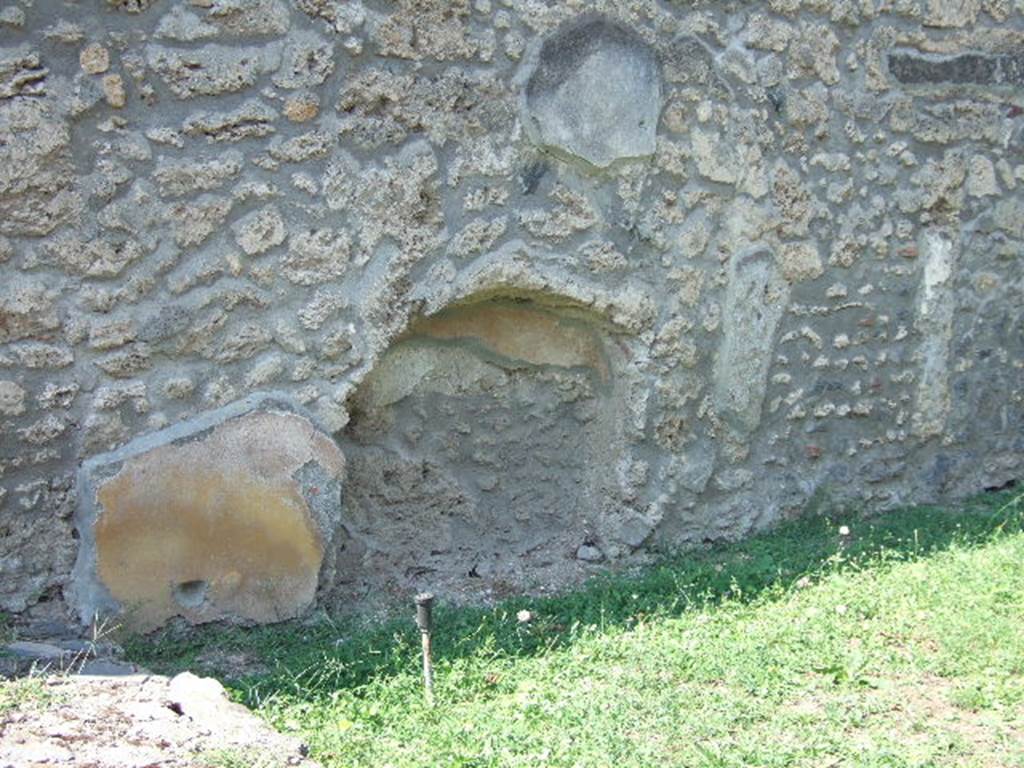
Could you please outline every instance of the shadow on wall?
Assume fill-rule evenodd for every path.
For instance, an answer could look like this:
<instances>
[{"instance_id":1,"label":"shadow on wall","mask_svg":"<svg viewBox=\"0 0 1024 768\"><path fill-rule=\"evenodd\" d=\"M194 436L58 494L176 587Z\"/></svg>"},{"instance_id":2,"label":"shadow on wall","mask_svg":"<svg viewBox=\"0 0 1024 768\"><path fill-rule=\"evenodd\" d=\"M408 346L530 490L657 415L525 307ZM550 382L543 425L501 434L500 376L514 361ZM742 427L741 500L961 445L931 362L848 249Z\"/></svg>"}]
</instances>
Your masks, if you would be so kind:
<instances>
[{"instance_id":1,"label":"shadow on wall","mask_svg":"<svg viewBox=\"0 0 1024 768\"><path fill-rule=\"evenodd\" d=\"M504 297L475 298L415 322L386 352L352 398L352 421L339 438L349 463L344 516L352 534L366 545L365 570L410 586L422 582L454 589L466 577L507 576L519 583L535 569L568 563L579 547L594 538L596 525L609 497L621 440L623 398L617 392L615 372L622 354L601 320L588 312L544 298Z\"/></svg>"}]
</instances>

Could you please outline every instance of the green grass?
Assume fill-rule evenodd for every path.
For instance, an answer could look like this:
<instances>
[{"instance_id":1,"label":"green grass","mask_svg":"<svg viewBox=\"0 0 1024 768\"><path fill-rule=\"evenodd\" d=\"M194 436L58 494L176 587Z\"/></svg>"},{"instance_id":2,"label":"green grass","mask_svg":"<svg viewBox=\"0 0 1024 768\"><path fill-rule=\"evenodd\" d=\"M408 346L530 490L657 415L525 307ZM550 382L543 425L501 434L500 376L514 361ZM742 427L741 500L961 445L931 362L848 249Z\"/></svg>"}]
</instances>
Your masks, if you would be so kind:
<instances>
[{"instance_id":1,"label":"green grass","mask_svg":"<svg viewBox=\"0 0 1024 768\"><path fill-rule=\"evenodd\" d=\"M13 680L6 680L0 679L0 718L15 709L26 710L36 707L45 707L57 698L54 694L45 684L43 680L37 677L26 677Z\"/></svg>"},{"instance_id":2,"label":"green grass","mask_svg":"<svg viewBox=\"0 0 1024 768\"><path fill-rule=\"evenodd\" d=\"M181 638L169 634L128 644L133 658L162 672L198 667L228 675L231 692L284 731L299 733L311 746L312 756L329 766L981 766L1024 766L1024 506L1018 491L986 495L954 511L923 506L867 520L823 514L804 518L742 543L671 557L641 573L600 577L576 591L555 598L511 600L494 609L439 607L435 614L436 707L424 705L420 681L418 634L408 616L372 624L330 620L249 630L214 628ZM516 619L522 609L532 613L530 622Z\"/></svg>"}]
</instances>

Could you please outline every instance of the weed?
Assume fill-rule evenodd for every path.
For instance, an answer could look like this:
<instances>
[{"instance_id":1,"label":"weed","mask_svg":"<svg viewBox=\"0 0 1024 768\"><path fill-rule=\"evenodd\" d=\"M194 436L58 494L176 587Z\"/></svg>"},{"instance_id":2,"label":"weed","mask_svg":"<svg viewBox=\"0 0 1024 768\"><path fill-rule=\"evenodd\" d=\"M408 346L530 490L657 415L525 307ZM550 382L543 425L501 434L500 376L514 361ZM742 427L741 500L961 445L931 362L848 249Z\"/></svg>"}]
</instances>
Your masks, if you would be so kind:
<instances>
[{"instance_id":1,"label":"weed","mask_svg":"<svg viewBox=\"0 0 1024 768\"><path fill-rule=\"evenodd\" d=\"M0 717L13 710L44 706L51 702L54 697L52 692L39 677L31 676L8 681L0 680Z\"/></svg>"}]
</instances>

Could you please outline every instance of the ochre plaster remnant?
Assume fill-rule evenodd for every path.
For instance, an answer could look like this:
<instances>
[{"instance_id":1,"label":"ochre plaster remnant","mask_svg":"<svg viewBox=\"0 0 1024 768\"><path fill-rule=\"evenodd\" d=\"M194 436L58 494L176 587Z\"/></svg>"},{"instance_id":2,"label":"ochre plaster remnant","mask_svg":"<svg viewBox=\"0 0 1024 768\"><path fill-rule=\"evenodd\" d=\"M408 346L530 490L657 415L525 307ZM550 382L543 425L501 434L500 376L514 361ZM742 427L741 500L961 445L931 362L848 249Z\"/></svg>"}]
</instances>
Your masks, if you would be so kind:
<instances>
[{"instance_id":1,"label":"ochre plaster remnant","mask_svg":"<svg viewBox=\"0 0 1024 768\"><path fill-rule=\"evenodd\" d=\"M423 337L447 341L462 340L477 344L495 355L536 365L550 365L568 368L585 367L598 371L604 380L609 376L608 366L599 337L593 329L585 324L536 306L497 301L488 301L451 309L415 323L404 338Z\"/></svg>"},{"instance_id":2,"label":"ochre plaster remnant","mask_svg":"<svg viewBox=\"0 0 1024 768\"><path fill-rule=\"evenodd\" d=\"M99 483L96 492L97 515L94 525L96 576L124 611L124 621L134 629L148 631L176 615L195 623L229 617L256 622L271 622L297 616L313 602L325 546L319 519L307 498L331 492L330 482L321 487L302 482L311 475L299 472L309 465L318 466L321 478L341 479L345 464L339 449L306 419L293 413L253 412L216 426L207 433L165 444L127 459L113 477Z\"/></svg>"}]
</instances>

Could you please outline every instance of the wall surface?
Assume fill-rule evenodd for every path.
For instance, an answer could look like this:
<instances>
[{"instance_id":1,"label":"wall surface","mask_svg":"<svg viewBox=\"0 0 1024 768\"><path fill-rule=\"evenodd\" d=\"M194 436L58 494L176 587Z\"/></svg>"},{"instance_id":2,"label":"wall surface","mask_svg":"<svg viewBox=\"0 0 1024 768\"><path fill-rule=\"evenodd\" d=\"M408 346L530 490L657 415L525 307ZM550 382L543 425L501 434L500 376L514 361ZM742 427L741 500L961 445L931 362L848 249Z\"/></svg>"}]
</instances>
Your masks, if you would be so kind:
<instances>
[{"instance_id":1,"label":"wall surface","mask_svg":"<svg viewBox=\"0 0 1024 768\"><path fill-rule=\"evenodd\" d=\"M96 559L96 540L114 542L105 588L129 578L146 529L161 538L183 518L227 550L264 535L222 518L257 503L263 468L194 479L172 447L204 463L250 434L268 468L278 423L296 435L329 434L345 460L294 442L294 465L272 467L287 526L260 508L268 529L304 531L301 579L302 605L275 606L273 616L293 615L313 598L309 570L321 562L315 600L330 608L427 587L469 600L566 584L610 563L643 559L651 549L741 536L827 498L876 510L1004 485L1024 469L1024 0L780 0L737 2L478 0L4 0L0 17L0 609L36 621L60 619L84 592L79 569ZM248 550L218 559L231 573L177 572L180 584L157 585L170 613L222 616L202 600L260 571ZM207 414L264 391L303 415L257 415L216 435ZM115 493L93 489L81 463L118 470L123 512L94 506ZM170 426L159 457L138 455L150 435ZM171 502L184 470L196 496ZM278 548L261 539L252 551L272 560ZM118 513L132 518L110 534Z\"/></svg>"}]
</instances>

